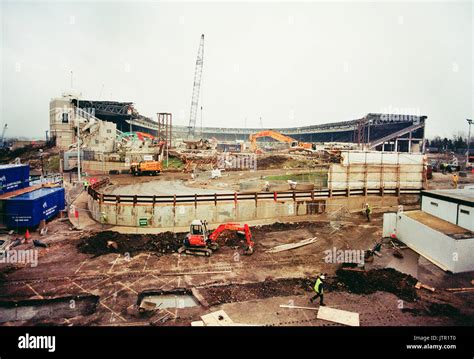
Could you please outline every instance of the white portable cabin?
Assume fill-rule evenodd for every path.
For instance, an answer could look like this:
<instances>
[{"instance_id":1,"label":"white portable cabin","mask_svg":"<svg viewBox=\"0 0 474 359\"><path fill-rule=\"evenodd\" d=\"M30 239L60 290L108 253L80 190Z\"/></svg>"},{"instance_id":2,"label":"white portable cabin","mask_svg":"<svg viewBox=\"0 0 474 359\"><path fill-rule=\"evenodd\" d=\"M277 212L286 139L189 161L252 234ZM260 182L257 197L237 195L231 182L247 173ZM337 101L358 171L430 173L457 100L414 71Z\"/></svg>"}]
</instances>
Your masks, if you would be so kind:
<instances>
[{"instance_id":1,"label":"white portable cabin","mask_svg":"<svg viewBox=\"0 0 474 359\"><path fill-rule=\"evenodd\" d=\"M443 190L421 191L421 210L384 214L384 224L383 235L388 237L395 234L397 238L403 242L409 247L444 270L454 273L474 271L474 191L469 189L457 190Z\"/></svg>"}]
</instances>

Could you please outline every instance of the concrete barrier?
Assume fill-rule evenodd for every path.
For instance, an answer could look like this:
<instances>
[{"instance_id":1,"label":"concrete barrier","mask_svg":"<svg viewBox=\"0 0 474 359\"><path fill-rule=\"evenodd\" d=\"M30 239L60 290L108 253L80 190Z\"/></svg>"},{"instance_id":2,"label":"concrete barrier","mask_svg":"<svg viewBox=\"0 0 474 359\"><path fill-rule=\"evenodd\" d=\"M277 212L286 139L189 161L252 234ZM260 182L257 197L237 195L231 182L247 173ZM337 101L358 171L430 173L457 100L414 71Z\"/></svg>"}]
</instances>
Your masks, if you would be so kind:
<instances>
[{"instance_id":1,"label":"concrete barrier","mask_svg":"<svg viewBox=\"0 0 474 359\"><path fill-rule=\"evenodd\" d=\"M193 195L160 196L126 195L103 195L99 189L109 181L105 180L91 186L88 191L88 208L93 218L100 223L122 226L160 228L186 227L194 219L200 219L207 220L210 225L233 221L240 222L260 220L277 220L282 217L294 217L320 214L340 210L343 206L350 212L363 211L365 203L369 203L375 209L396 207L404 196L416 196L419 190L410 189L406 190L402 189L384 191L379 189L350 190L350 189L334 191L325 190L281 192L237 193Z\"/></svg>"},{"instance_id":2,"label":"concrete barrier","mask_svg":"<svg viewBox=\"0 0 474 359\"><path fill-rule=\"evenodd\" d=\"M175 205L169 204L142 205L101 203L89 197L88 205L93 218L99 222L104 221L108 224L127 226L162 228L188 226L191 221L197 218L206 220L211 224L215 224L232 221L240 222L253 220L323 213L327 200L301 201L284 201L262 200L257 202L253 201L242 201L238 203L231 201L212 203L200 203L194 204L182 203Z\"/></svg>"},{"instance_id":3,"label":"concrete barrier","mask_svg":"<svg viewBox=\"0 0 474 359\"><path fill-rule=\"evenodd\" d=\"M210 224L218 224L231 221L239 222L274 219L276 221L282 217L294 217L312 215L316 216L326 212L332 212L344 207L351 212L363 211L364 204L368 202L374 209L387 208L395 208L399 203L399 197L394 196L369 196L339 197L314 200L295 201L291 200L283 201L264 200L256 201L243 201L236 203L231 201L214 203L207 202L192 204L187 203L144 205L100 203L89 196L88 203L89 209L94 219L99 222L105 220L106 224L135 227L167 228L174 227L186 227L194 219L205 219Z\"/></svg>"}]
</instances>

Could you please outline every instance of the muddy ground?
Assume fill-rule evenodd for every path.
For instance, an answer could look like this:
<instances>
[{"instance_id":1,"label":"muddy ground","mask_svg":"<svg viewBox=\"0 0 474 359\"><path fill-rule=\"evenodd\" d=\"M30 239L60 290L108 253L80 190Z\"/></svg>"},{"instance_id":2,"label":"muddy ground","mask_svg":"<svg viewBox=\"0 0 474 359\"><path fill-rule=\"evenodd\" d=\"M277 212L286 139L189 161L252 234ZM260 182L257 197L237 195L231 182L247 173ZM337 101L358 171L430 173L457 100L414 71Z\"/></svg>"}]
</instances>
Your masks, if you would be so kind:
<instances>
[{"instance_id":1,"label":"muddy ground","mask_svg":"<svg viewBox=\"0 0 474 359\"><path fill-rule=\"evenodd\" d=\"M32 298L43 299L89 294L100 297L94 314L68 318L51 316L48 320L34 318L18 322L0 323L4 325L43 324L66 325L188 325L210 311L225 309L236 321L265 325L323 325L316 317L293 310L284 311L278 306L291 301L300 306L313 306L308 301L312 284L319 273L327 273L326 304L335 308L359 312L362 325L471 325L474 314L472 293L448 293L442 288L469 286L474 274L449 275L428 262L417 259L413 265L417 266L416 277L386 267L403 264L410 257L406 251L404 259L395 258L390 244L383 244L380 256L365 265L366 272L340 272L341 263L326 262L326 251L336 248L365 250L381 239L382 219L377 213L371 223L365 222L362 216L352 215L333 219L318 215L312 221L255 226L251 227L256 247L253 256L240 256L243 243L233 231L221 237L221 247L210 258L180 255L175 252L182 239L181 234L167 233L156 235L120 235L114 232L74 231L67 221L56 220L49 224L48 236L40 237L37 232L32 232L32 239L39 238L50 246L39 250L38 266L0 264L0 301L14 301ZM208 304L195 307L160 310L145 316L140 315L136 300L143 291L175 291L180 288L198 291ZM266 253L267 249L313 237L317 240L311 245L277 253ZM417 280L437 288L435 293L413 288ZM20 245L18 249L32 248L30 243ZM117 242L117 247L106 246L108 242Z\"/></svg>"},{"instance_id":2,"label":"muddy ground","mask_svg":"<svg viewBox=\"0 0 474 359\"><path fill-rule=\"evenodd\" d=\"M157 234L124 234L112 231L104 231L91 234L82 238L77 247L80 252L97 256L113 253L127 254L133 256L139 253L146 252L157 254L165 254L176 253L181 246L187 233L185 232L165 232ZM251 227L252 236L257 248L258 244L267 232L276 232L288 230L305 229L316 229L325 225L315 222L306 222L284 223L277 222L269 225L261 225ZM217 243L221 246L236 248L245 244L244 236L239 232L225 230L219 237Z\"/></svg>"}]
</instances>

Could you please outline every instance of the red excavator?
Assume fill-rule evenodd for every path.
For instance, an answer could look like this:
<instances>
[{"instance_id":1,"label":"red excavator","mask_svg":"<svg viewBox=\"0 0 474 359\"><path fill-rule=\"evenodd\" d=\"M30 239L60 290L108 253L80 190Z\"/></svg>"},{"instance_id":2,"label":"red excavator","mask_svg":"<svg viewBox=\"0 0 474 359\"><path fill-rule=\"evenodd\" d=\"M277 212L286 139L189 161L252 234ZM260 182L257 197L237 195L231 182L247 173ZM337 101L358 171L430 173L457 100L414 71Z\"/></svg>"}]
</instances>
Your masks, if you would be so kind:
<instances>
[{"instance_id":1,"label":"red excavator","mask_svg":"<svg viewBox=\"0 0 474 359\"><path fill-rule=\"evenodd\" d=\"M183 246L178 251L178 253L184 253L188 254L209 256L219 247L217 241L220 235L226 230L237 231L239 234L243 232L247 246L243 253L249 255L253 253L254 244L248 224L241 225L241 224L232 222L220 224L210 235L207 228L207 222L204 220L193 220L190 226L190 230L183 242Z\"/></svg>"}]
</instances>

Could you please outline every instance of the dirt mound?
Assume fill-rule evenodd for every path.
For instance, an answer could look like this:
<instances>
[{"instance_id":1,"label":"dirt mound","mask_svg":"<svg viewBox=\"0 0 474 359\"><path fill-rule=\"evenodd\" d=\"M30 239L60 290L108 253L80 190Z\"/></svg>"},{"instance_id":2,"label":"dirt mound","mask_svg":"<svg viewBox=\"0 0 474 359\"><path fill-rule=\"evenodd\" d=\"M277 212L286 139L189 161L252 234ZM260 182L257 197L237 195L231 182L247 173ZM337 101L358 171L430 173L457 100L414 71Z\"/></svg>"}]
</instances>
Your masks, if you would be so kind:
<instances>
[{"instance_id":1,"label":"dirt mound","mask_svg":"<svg viewBox=\"0 0 474 359\"><path fill-rule=\"evenodd\" d=\"M290 278L288 279L267 279L262 282L239 284L232 284L220 286L216 286L203 288L199 288L199 291L203 296L210 306L216 305L224 303L237 302L283 296L300 295L309 290L312 284L310 279L298 278Z\"/></svg>"},{"instance_id":2,"label":"dirt mound","mask_svg":"<svg viewBox=\"0 0 474 359\"><path fill-rule=\"evenodd\" d=\"M264 225L260 225L252 227L251 228L252 233L259 234L264 234L268 232L276 232L281 231L301 229L308 228L318 228L322 227L327 224L320 222L315 222L304 221L300 222L296 222L288 223L276 222L272 224Z\"/></svg>"},{"instance_id":3,"label":"dirt mound","mask_svg":"<svg viewBox=\"0 0 474 359\"><path fill-rule=\"evenodd\" d=\"M112 253L128 254L133 256L141 252L153 252L159 254L168 254L176 252L182 245L186 233L179 233L167 232L156 234L123 234L112 231L97 232L92 235L81 239L77 246L80 252L97 256ZM237 232L229 231L224 231L220 236L217 241L220 246L235 247L242 246L246 238Z\"/></svg>"},{"instance_id":4,"label":"dirt mound","mask_svg":"<svg viewBox=\"0 0 474 359\"><path fill-rule=\"evenodd\" d=\"M123 234L112 231L105 231L96 233L88 237L82 239L77 246L80 252L98 256L109 253L119 253L123 254L127 253L132 256L140 252L149 251L163 254L176 252L178 248L182 245L182 238L184 238L184 234L176 234L172 232L167 232L151 235L129 234Z\"/></svg>"},{"instance_id":5,"label":"dirt mound","mask_svg":"<svg viewBox=\"0 0 474 359\"><path fill-rule=\"evenodd\" d=\"M336 272L338 283L351 292L358 294L369 294L378 291L383 291L392 293L396 295L400 298L409 301L413 301L418 298L415 286L418 280L409 275L397 271L391 268L386 268L382 269L375 269L368 271L361 272L344 270L340 269Z\"/></svg>"},{"instance_id":6,"label":"dirt mound","mask_svg":"<svg viewBox=\"0 0 474 359\"><path fill-rule=\"evenodd\" d=\"M272 155L258 159L257 164L257 169L262 170L262 169L281 168L283 164L287 161L287 157L283 156L275 155Z\"/></svg>"},{"instance_id":7,"label":"dirt mound","mask_svg":"<svg viewBox=\"0 0 474 359\"><path fill-rule=\"evenodd\" d=\"M167 232L156 234L123 234L112 231L102 231L81 239L77 246L80 252L98 256L110 253L117 253L134 255L141 252L153 252L163 254L175 253L182 246L182 242L187 233L179 233ZM315 228L324 226L326 224L319 222L315 222L301 221L303 222L285 223L278 222L271 224L251 227L251 232L256 245L258 245L258 239L270 232L300 229L305 228ZM233 231L224 231L219 237L217 243L222 247L242 247L245 243L245 236L239 232Z\"/></svg>"}]
</instances>

